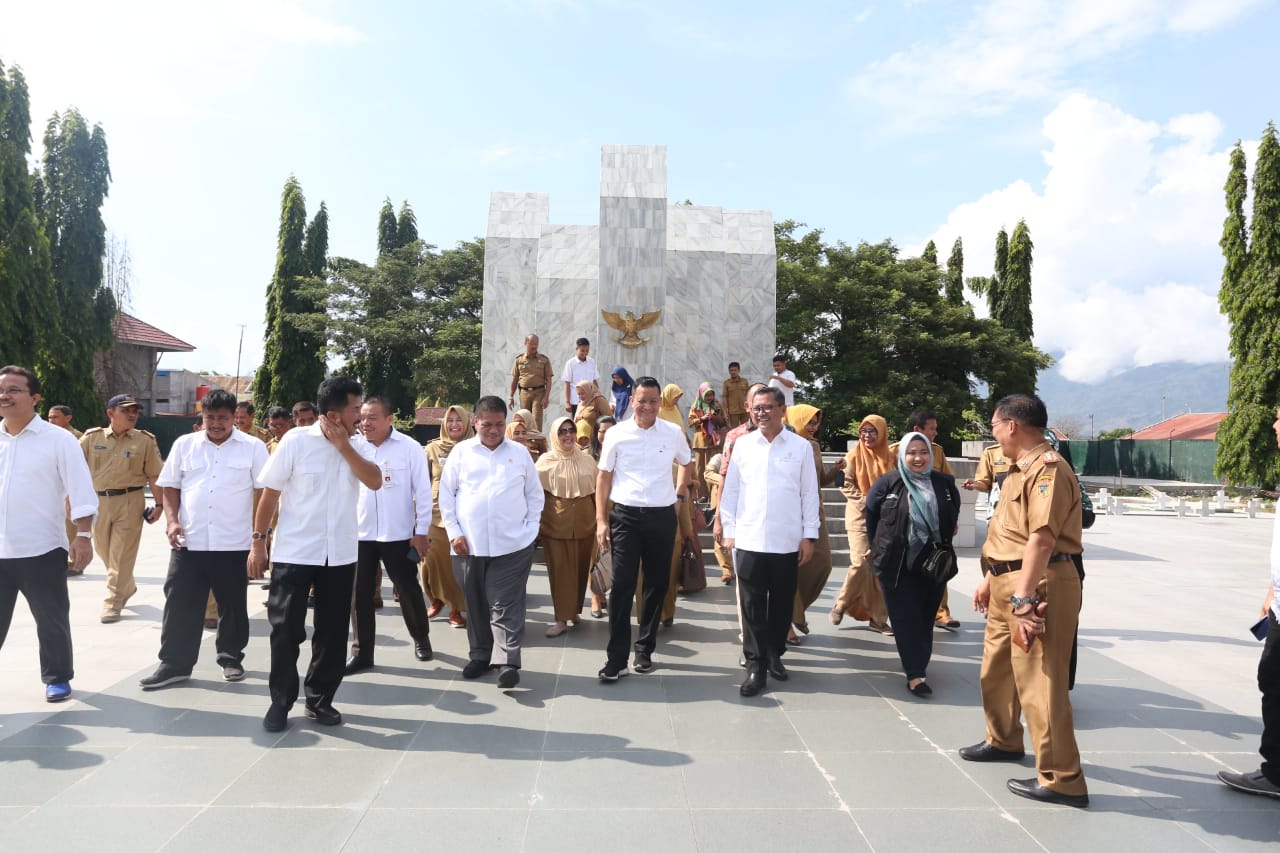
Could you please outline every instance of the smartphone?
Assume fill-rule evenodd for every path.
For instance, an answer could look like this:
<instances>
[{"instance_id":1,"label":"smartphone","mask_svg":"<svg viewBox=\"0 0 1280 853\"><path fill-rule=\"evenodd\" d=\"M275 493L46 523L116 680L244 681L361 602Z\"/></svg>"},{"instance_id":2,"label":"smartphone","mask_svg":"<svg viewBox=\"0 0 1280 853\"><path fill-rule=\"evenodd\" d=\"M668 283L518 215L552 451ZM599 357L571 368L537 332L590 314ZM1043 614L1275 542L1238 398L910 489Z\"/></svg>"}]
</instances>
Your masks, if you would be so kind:
<instances>
[{"instance_id":1,"label":"smartphone","mask_svg":"<svg viewBox=\"0 0 1280 853\"><path fill-rule=\"evenodd\" d=\"M148 523L151 521L153 513L159 508L155 506L144 507L142 514L142 518Z\"/></svg>"},{"instance_id":2,"label":"smartphone","mask_svg":"<svg viewBox=\"0 0 1280 853\"><path fill-rule=\"evenodd\" d=\"M1265 616L1250 627L1250 631L1255 637L1259 641L1265 640L1268 634L1269 624L1269 617Z\"/></svg>"},{"instance_id":3,"label":"smartphone","mask_svg":"<svg viewBox=\"0 0 1280 853\"><path fill-rule=\"evenodd\" d=\"M411 545L407 552L406 557L411 563L418 564L421 560L418 551Z\"/></svg>"}]
</instances>

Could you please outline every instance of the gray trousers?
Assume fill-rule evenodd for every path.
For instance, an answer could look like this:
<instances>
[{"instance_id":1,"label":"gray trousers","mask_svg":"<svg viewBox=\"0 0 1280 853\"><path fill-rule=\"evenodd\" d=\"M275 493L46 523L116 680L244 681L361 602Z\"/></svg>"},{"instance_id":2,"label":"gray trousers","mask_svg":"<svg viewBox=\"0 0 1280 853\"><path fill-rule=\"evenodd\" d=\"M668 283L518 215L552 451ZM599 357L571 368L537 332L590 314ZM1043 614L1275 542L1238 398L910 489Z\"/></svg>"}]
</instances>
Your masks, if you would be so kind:
<instances>
[{"instance_id":1,"label":"gray trousers","mask_svg":"<svg viewBox=\"0 0 1280 853\"><path fill-rule=\"evenodd\" d=\"M471 660L485 661L494 666L508 665L519 668L521 664L521 646L526 622L526 587L534 556L533 543L527 547L511 554L490 557L478 556L452 556L452 566L455 578L463 591L467 610L467 631ZM488 613L488 622L483 618Z\"/></svg>"}]
</instances>

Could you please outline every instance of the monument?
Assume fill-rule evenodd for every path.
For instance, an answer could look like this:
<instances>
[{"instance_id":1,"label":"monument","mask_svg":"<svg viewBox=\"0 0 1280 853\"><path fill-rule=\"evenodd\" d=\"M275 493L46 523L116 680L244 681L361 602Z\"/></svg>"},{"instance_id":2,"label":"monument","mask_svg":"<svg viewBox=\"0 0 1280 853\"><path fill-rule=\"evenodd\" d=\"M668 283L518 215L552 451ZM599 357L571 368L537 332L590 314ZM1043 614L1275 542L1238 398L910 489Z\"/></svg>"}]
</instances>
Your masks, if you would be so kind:
<instances>
[{"instance_id":1,"label":"monument","mask_svg":"<svg viewBox=\"0 0 1280 853\"><path fill-rule=\"evenodd\" d=\"M663 384L674 382L685 391L681 408L688 409L700 382L710 381L719 394L729 361L741 362L742 374L753 381L768 379L775 345L776 248L770 210L733 210L710 206L667 204L666 146L610 145L602 146L600 212L598 225L552 225L547 193L493 192L491 198L485 244L481 392L507 398L511 367L527 333L536 333L557 374L549 410L561 410L564 397L559 375L579 336L590 339L606 396L610 370L623 364L633 376L653 375Z\"/></svg>"}]
</instances>

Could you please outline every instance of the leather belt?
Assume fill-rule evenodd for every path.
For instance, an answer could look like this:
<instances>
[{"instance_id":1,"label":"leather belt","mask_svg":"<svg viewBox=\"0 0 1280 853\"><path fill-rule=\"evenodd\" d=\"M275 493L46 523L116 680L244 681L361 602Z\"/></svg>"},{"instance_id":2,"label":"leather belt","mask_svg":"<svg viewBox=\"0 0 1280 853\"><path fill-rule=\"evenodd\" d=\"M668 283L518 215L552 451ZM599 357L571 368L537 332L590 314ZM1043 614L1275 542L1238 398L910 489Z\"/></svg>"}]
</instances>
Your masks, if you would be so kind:
<instances>
[{"instance_id":1,"label":"leather belt","mask_svg":"<svg viewBox=\"0 0 1280 853\"><path fill-rule=\"evenodd\" d=\"M546 385L544 384L542 385L529 387L519 386L519 390L528 392L545 389Z\"/></svg>"},{"instance_id":2,"label":"leather belt","mask_svg":"<svg viewBox=\"0 0 1280 853\"><path fill-rule=\"evenodd\" d=\"M1011 572L1021 570L1023 563L1021 559L998 562L984 560L987 570L992 576L1000 576ZM1048 563L1067 561L1071 561L1071 555L1064 553L1058 553L1050 556Z\"/></svg>"},{"instance_id":3,"label":"leather belt","mask_svg":"<svg viewBox=\"0 0 1280 853\"><path fill-rule=\"evenodd\" d=\"M110 489L95 492L99 496L110 497L119 496L142 490L146 486L136 486L123 489Z\"/></svg>"}]
</instances>

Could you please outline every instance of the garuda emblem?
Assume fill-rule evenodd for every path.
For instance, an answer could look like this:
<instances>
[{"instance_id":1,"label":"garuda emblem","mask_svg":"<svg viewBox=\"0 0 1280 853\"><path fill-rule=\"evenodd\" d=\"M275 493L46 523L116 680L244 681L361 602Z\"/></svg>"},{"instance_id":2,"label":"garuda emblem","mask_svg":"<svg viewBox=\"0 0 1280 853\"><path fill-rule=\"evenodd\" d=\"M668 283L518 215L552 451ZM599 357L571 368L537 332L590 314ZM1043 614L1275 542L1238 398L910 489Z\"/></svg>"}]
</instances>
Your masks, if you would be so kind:
<instances>
[{"instance_id":1,"label":"garuda emblem","mask_svg":"<svg viewBox=\"0 0 1280 853\"><path fill-rule=\"evenodd\" d=\"M655 325L660 318L661 310L643 313L637 318L632 311L626 311L625 318L617 312L602 310L601 314L608 325L624 333L614 341L628 348L636 348L651 341L651 337L641 337L638 333Z\"/></svg>"}]
</instances>

